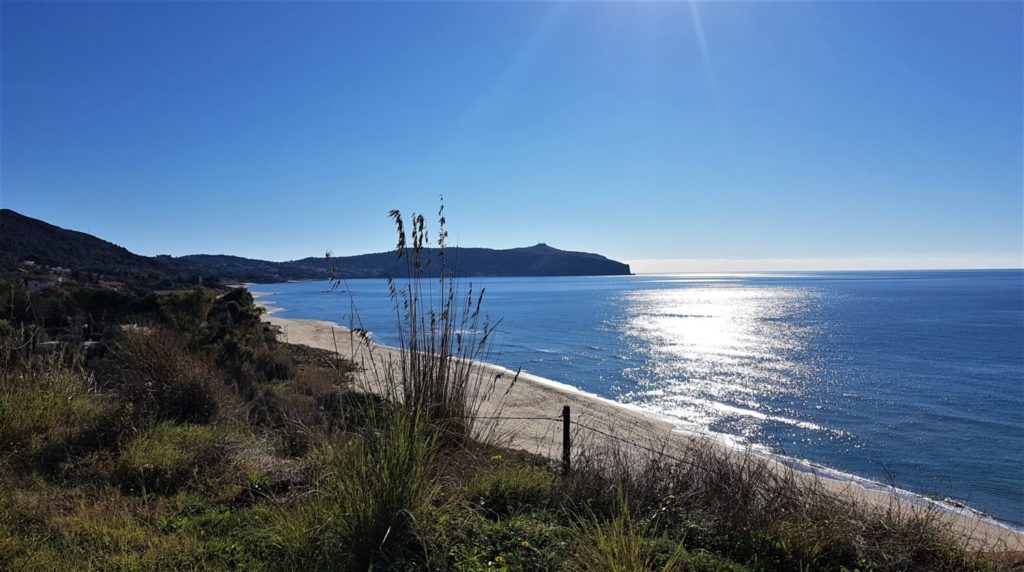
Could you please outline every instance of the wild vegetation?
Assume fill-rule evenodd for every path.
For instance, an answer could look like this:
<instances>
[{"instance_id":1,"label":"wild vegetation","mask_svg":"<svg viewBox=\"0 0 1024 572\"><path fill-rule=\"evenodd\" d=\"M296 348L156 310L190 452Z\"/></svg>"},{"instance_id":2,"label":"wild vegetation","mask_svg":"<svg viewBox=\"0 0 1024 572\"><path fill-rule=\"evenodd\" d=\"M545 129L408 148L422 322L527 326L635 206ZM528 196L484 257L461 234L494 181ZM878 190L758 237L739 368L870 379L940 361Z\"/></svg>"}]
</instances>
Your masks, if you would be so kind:
<instances>
[{"instance_id":1,"label":"wild vegetation","mask_svg":"<svg viewBox=\"0 0 1024 572\"><path fill-rule=\"evenodd\" d=\"M413 217L408 237L400 213L394 213L400 236L397 252L407 275L391 284L403 341L400 363L368 383L377 391L366 393L351 364L334 354L278 342L247 290L198 290L166 296L105 296L73 290L60 295L60 309L8 283L2 290L0 372L0 568L16 570L145 570L188 569L291 570L997 570L1007 566L969 548L928 512L860 506L770 469L755 459L738 459L713 448L695 448L682 460L609 446L580 452L567 476L545 458L494 446L476 413L480 398L498 387L469 373L468 361L486 357L493 328L481 310L484 296L446 270L443 215L436 248L428 258L424 217ZM100 341L106 350L86 356L84 341Z\"/></svg>"}]
</instances>

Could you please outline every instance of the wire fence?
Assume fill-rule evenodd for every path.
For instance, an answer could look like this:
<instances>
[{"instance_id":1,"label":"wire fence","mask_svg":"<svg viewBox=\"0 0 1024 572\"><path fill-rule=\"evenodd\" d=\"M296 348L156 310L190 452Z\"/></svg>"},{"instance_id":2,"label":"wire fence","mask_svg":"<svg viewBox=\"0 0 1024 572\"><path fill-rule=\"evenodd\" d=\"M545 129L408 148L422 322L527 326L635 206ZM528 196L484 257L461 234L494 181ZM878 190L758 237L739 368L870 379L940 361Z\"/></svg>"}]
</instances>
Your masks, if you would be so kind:
<instances>
[{"instance_id":1,"label":"wire fence","mask_svg":"<svg viewBox=\"0 0 1024 572\"><path fill-rule=\"evenodd\" d=\"M557 421L562 421L562 416L554 417L540 417L536 416L530 417L500 416L490 416L474 415L473 419L505 420L534 420Z\"/></svg>"},{"instance_id":2,"label":"wire fence","mask_svg":"<svg viewBox=\"0 0 1024 572\"><path fill-rule=\"evenodd\" d=\"M659 456L671 460L682 463L689 464L689 461L674 456L669 454L663 449L656 449L642 444L602 430L573 420L569 422L575 426L631 446Z\"/></svg>"},{"instance_id":3,"label":"wire fence","mask_svg":"<svg viewBox=\"0 0 1024 572\"><path fill-rule=\"evenodd\" d=\"M524 420L539 421L562 422L563 428L561 457L563 473L568 474L571 470L571 464L573 437L570 428L575 428L587 431L643 451L657 455L662 458L691 466L692 462L667 453L664 448L660 449L649 446L579 421L572 418L570 406L565 405L560 416L502 416L498 415L488 416L476 415L473 419L500 420Z\"/></svg>"}]
</instances>

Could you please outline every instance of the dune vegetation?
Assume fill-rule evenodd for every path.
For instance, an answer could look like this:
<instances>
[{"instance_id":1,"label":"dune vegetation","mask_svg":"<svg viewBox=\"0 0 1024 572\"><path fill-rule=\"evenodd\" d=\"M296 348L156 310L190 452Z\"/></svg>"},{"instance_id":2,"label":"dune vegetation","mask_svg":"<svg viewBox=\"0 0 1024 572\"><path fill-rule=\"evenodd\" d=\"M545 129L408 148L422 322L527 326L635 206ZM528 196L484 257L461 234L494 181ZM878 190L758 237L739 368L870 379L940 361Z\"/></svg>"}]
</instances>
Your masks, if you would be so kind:
<instances>
[{"instance_id":1,"label":"dune vegetation","mask_svg":"<svg viewBox=\"0 0 1024 572\"><path fill-rule=\"evenodd\" d=\"M245 289L99 297L71 287L29 295L16 281L3 284L0 389L0 568L19 570L162 570L191 569L297 570L999 570L1009 565L970 548L929 513L858 505L767 469L764 464L708 448L695 451L685 462L619 449L580 452L565 476L553 460L495 446L474 416L479 390L465 361L485 355L493 330L481 313L482 296L446 274L443 257L428 264L418 257L428 241L423 218L414 216L409 234L398 212L399 250L411 280L393 283L397 322L403 330L403 358L378 385L391 391L365 392L351 363L334 354L280 342ZM81 349L84 335L102 343L102 351ZM442 221L437 250L443 253L445 233Z\"/></svg>"}]
</instances>

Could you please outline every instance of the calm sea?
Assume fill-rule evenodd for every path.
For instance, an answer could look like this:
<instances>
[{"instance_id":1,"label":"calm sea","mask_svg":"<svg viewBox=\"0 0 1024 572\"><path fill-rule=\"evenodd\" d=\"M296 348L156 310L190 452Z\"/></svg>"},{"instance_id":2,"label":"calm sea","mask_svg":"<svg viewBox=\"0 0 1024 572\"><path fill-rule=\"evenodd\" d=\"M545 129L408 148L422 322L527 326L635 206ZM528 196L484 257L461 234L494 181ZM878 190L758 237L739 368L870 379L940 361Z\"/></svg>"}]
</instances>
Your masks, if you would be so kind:
<instances>
[{"instance_id":1,"label":"calm sea","mask_svg":"<svg viewBox=\"0 0 1024 572\"><path fill-rule=\"evenodd\" d=\"M877 272L557 278L473 278L474 288L485 287L484 310L495 320L501 320L490 361L557 381L670 418L680 426L821 465L930 496L957 500L1018 527L1024 524L1024 270L981 271ZM378 343L397 344L394 308L384 280L352 280L336 291L325 281L252 286L287 317L323 319L349 326L350 296Z\"/></svg>"}]
</instances>

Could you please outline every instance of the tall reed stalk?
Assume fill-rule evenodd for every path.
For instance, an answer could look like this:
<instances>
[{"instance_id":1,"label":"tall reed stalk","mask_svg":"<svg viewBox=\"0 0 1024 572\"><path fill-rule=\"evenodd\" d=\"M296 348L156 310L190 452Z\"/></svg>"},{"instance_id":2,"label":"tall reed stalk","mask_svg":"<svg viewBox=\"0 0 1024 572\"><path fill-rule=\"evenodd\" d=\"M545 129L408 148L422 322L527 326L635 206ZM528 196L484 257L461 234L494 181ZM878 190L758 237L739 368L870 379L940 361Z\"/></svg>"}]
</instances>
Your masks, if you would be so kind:
<instances>
[{"instance_id":1,"label":"tall reed stalk","mask_svg":"<svg viewBox=\"0 0 1024 572\"><path fill-rule=\"evenodd\" d=\"M482 311L484 291L458 278L457 260L449 261L443 199L439 209L436 245L432 247L425 216L413 213L408 223L399 210L389 211L397 234L395 253L404 269L405 276L387 278L389 294L394 306L395 320L399 342L397 353L384 354L376 350L353 302L350 309L352 335L358 338L353 345L358 344L365 352L372 389L442 430L443 439L462 441L471 437L481 438L494 423L481 423L481 406L494 395L502 374L489 374L483 365L490 354L492 336L499 322L491 323ZM336 278L336 286L340 286L344 279Z\"/></svg>"}]
</instances>

